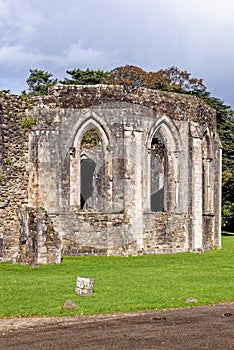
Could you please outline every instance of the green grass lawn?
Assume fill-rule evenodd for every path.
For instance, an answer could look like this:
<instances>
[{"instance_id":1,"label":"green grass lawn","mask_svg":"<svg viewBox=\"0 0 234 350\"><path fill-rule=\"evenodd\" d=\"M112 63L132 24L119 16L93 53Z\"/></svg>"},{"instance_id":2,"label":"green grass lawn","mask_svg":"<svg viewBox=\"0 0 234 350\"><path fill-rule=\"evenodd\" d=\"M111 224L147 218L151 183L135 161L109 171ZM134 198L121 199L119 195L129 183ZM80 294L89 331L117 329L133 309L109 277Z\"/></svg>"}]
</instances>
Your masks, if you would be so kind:
<instances>
[{"instance_id":1,"label":"green grass lawn","mask_svg":"<svg viewBox=\"0 0 234 350\"><path fill-rule=\"evenodd\" d=\"M0 317L19 316L54 316L92 314L174 308L234 301L234 235L227 235L222 237L222 243L223 249L210 251L203 254L193 254L189 253L170 255L145 255L137 257L65 257L60 265L47 265L33 268L28 266L11 265L10 263L0 263ZM76 276L95 277L95 293L90 297L82 297L75 294ZM75 311L62 311L61 307L66 299L71 299L79 305L79 309ZM185 298L193 297L197 299L198 303L186 303Z\"/></svg>"}]
</instances>

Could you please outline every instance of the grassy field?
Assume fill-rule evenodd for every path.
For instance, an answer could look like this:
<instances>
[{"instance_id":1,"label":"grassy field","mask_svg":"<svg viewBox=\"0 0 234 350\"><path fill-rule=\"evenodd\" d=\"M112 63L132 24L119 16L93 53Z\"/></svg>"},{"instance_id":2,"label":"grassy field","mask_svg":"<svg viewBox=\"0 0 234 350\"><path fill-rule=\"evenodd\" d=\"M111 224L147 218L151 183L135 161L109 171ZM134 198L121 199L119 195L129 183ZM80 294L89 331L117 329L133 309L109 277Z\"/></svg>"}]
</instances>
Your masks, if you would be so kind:
<instances>
[{"instance_id":1,"label":"grassy field","mask_svg":"<svg viewBox=\"0 0 234 350\"><path fill-rule=\"evenodd\" d=\"M227 235L222 237L223 249L210 251L203 254L149 255L145 255L138 257L65 257L60 265L49 265L37 267L22 266L5 263L0 263L0 317L19 316L52 316L94 314L104 313L184 307L224 302L234 301L234 235ZM75 293L76 276L95 277L95 291L92 297L79 297ZM71 299L79 305L79 309L75 311L62 311L61 307L66 299ZM197 299L197 303L186 303L185 298L193 297Z\"/></svg>"}]
</instances>

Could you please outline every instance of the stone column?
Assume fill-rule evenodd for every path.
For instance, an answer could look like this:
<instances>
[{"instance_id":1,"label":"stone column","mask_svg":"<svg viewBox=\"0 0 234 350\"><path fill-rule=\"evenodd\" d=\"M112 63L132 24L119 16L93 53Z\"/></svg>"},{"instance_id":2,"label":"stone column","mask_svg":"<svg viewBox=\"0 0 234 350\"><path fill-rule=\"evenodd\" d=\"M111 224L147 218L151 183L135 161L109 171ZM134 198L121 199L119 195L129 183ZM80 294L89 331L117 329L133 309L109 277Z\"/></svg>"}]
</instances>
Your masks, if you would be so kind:
<instances>
[{"instance_id":1,"label":"stone column","mask_svg":"<svg viewBox=\"0 0 234 350\"><path fill-rule=\"evenodd\" d=\"M151 211L151 151L149 148L147 151L147 179L146 177L147 185L147 198L146 207L148 211Z\"/></svg>"},{"instance_id":2,"label":"stone column","mask_svg":"<svg viewBox=\"0 0 234 350\"><path fill-rule=\"evenodd\" d=\"M192 233L192 250L195 251L202 249L202 142L201 138L197 137L193 137L191 140L191 154L190 152L191 160L191 167L190 172L191 176L190 183L190 199L191 207L190 207L192 219L192 223L191 227Z\"/></svg>"}]
</instances>

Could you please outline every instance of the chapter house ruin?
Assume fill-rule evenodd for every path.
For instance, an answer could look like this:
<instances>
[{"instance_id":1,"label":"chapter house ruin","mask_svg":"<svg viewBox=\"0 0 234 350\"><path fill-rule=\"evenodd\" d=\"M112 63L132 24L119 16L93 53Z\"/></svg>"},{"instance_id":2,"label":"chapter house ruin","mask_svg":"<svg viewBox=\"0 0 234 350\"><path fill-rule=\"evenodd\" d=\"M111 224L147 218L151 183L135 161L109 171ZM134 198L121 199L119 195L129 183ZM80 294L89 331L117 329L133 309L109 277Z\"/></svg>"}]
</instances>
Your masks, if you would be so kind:
<instances>
[{"instance_id":1,"label":"chapter house ruin","mask_svg":"<svg viewBox=\"0 0 234 350\"><path fill-rule=\"evenodd\" d=\"M122 86L95 85L91 86L57 86L50 88L48 96L27 98L1 93L0 102L0 261L12 261L32 264L59 263L62 255L129 255L202 251L221 246L221 213L221 144L217 133L215 111L199 99L193 96L143 89L137 89L127 93Z\"/></svg>"}]
</instances>

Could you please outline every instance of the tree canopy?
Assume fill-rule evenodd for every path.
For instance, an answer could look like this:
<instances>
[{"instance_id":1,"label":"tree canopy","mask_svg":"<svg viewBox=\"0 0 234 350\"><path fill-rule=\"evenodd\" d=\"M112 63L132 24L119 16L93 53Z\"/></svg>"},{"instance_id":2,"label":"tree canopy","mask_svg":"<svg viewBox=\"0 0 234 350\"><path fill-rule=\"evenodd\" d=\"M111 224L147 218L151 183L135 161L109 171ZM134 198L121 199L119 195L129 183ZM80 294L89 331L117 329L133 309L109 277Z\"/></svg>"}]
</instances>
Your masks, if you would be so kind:
<instances>
[{"instance_id":1,"label":"tree canopy","mask_svg":"<svg viewBox=\"0 0 234 350\"><path fill-rule=\"evenodd\" d=\"M167 69L162 69L156 72L147 72L140 68L135 66L128 65L114 68L109 74L103 81L103 83L112 84L124 85L127 90L138 88L143 88L156 89L173 92L186 93L198 93L202 94L206 91L206 87L203 82L203 80L191 77L191 74L186 71L182 71L178 68L173 66Z\"/></svg>"},{"instance_id":2,"label":"tree canopy","mask_svg":"<svg viewBox=\"0 0 234 350\"><path fill-rule=\"evenodd\" d=\"M56 85L58 81L57 79L52 79L53 75L52 74L42 70L34 69L30 69L30 75L26 81L28 85L29 89L29 93L35 95L46 95L48 92L48 88L53 85ZM22 94L26 93L27 92L23 91Z\"/></svg>"},{"instance_id":3,"label":"tree canopy","mask_svg":"<svg viewBox=\"0 0 234 350\"><path fill-rule=\"evenodd\" d=\"M71 78L66 78L62 81L60 81L61 84L68 85L73 85L71 84L80 85L92 85L101 83L104 78L108 76L109 73L101 70L94 70L88 69L84 70L78 69L74 69L72 70L68 70L65 72L71 76Z\"/></svg>"}]
</instances>

